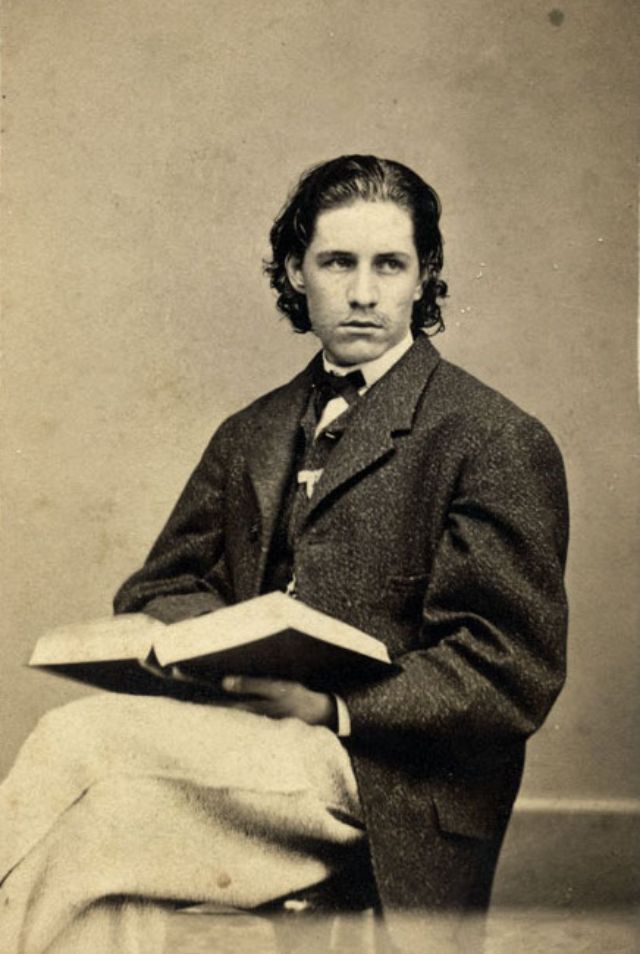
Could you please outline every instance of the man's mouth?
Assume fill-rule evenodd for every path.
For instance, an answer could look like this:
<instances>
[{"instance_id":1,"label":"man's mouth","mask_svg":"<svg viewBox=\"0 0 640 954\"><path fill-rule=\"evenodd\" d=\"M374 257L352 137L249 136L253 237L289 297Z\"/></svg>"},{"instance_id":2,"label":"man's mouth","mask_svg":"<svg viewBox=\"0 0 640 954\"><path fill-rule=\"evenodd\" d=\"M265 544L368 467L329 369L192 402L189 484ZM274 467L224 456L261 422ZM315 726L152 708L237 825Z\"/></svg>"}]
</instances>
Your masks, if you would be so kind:
<instances>
[{"instance_id":1,"label":"man's mouth","mask_svg":"<svg viewBox=\"0 0 640 954\"><path fill-rule=\"evenodd\" d=\"M378 329L381 327L380 323L370 320L353 320L353 319L342 323L342 327L359 330L365 330Z\"/></svg>"}]
</instances>

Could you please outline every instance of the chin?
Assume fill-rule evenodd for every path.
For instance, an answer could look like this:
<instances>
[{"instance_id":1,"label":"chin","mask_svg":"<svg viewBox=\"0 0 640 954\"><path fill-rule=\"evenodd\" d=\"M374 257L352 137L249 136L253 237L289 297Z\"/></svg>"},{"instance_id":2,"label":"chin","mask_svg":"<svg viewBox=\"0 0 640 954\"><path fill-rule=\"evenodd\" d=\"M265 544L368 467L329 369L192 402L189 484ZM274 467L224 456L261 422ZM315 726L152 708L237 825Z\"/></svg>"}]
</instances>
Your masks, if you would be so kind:
<instances>
[{"instance_id":1,"label":"chin","mask_svg":"<svg viewBox=\"0 0 640 954\"><path fill-rule=\"evenodd\" d=\"M336 348L329 346L325 348L326 353L336 364L344 366L360 364L373 360L381 356L390 347L379 344L360 342L355 342L349 345L342 344Z\"/></svg>"}]
</instances>

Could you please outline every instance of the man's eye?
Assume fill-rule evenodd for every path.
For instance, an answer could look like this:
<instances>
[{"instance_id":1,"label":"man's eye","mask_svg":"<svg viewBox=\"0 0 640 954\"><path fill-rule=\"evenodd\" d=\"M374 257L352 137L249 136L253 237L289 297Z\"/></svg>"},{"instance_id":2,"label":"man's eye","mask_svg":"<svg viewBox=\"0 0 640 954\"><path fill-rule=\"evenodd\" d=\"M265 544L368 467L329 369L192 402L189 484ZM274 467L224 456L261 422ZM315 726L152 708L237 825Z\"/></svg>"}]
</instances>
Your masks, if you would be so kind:
<instances>
[{"instance_id":1,"label":"man's eye","mask_svg":"<svg viewBox=\"0 0 640 954\"><path fill-rule=\"evenodd\" d=\"M393 273L404 269L404 263L398 259L391 258L381 260L378 266L379 270L385 273Z\"/></svg>"},{"instance_id":2,"label":"man's eye","mask_svg":"<svg viewBox=\"0 0 640 954\"><path fill-rule=\"evenodd\" d=\"M335 256L325 261L324 266L334 270L344 270L349 268L352 263L349 258L341 256Z\"/></svg>"}]
</instances>

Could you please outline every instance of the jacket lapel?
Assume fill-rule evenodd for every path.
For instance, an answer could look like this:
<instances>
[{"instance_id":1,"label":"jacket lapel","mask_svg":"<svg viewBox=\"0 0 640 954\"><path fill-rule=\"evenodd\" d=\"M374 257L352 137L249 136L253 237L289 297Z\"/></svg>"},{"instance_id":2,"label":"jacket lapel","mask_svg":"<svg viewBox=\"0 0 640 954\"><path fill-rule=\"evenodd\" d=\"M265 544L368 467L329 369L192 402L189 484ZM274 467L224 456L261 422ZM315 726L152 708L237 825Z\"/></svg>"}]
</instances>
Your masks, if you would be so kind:
<instances>
[{"instance_id":1,"label":"jacket lapel","mask_svg":"<svg viewBox=\"0 0 640 954\"><path fill-rule=\"evenodd\" d=\"M355 407L343 436L334 450L309 502L305 520L337 489L381 459L395 452L394 435L411 431L417 404L433 371L440 360L439 354L425 335L421 334L407 353L367 394L365 399Z\"/></svg>"},{"instance_id":2,"label":"jacket lapel","mask_svg":"<svg viewBox=\"0 0 640 954\"><path fill-rule=\"evenodd\" d=\"M300 419L308 401L311 385L313 364L320 358L316 356L309 365L288 384L271 394L264 405L251 450L248 456L248 469L260 512L261 521L260 532L261 550L257 569L256 586L260 585L264 572L271 542L294 459Z\"/></svg>"}]
</instances>

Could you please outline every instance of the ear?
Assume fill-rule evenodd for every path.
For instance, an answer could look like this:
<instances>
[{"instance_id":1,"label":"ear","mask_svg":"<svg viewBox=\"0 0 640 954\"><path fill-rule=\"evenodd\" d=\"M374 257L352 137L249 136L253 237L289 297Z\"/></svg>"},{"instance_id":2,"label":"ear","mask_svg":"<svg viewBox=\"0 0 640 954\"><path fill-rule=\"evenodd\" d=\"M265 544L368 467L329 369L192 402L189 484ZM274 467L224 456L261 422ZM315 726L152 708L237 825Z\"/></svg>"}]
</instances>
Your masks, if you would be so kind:
<instances>
[{"instance_id":1,"label":"ear","mask_svg":"<svg viewBox=\"0 0 640 954\"><path fill-rule=\"evenodd\" d=\"M413 300L418 302L422 297L424 291L424 287L429 277L428 269L426 266L421 272L418 282L414 291Z\"/></svg>"},{"instance_id":2,"label":"ear","mask_svg":"<svg viewBox=\"0 0 640 954\"><path fill-rule=\"evenodd\" d=\"M290 255L285 259L285 267L288 279L294 290L301 294L305 295L305 283L302 268L302 262L298 257Z\"/></svg>"}]
</instances>

